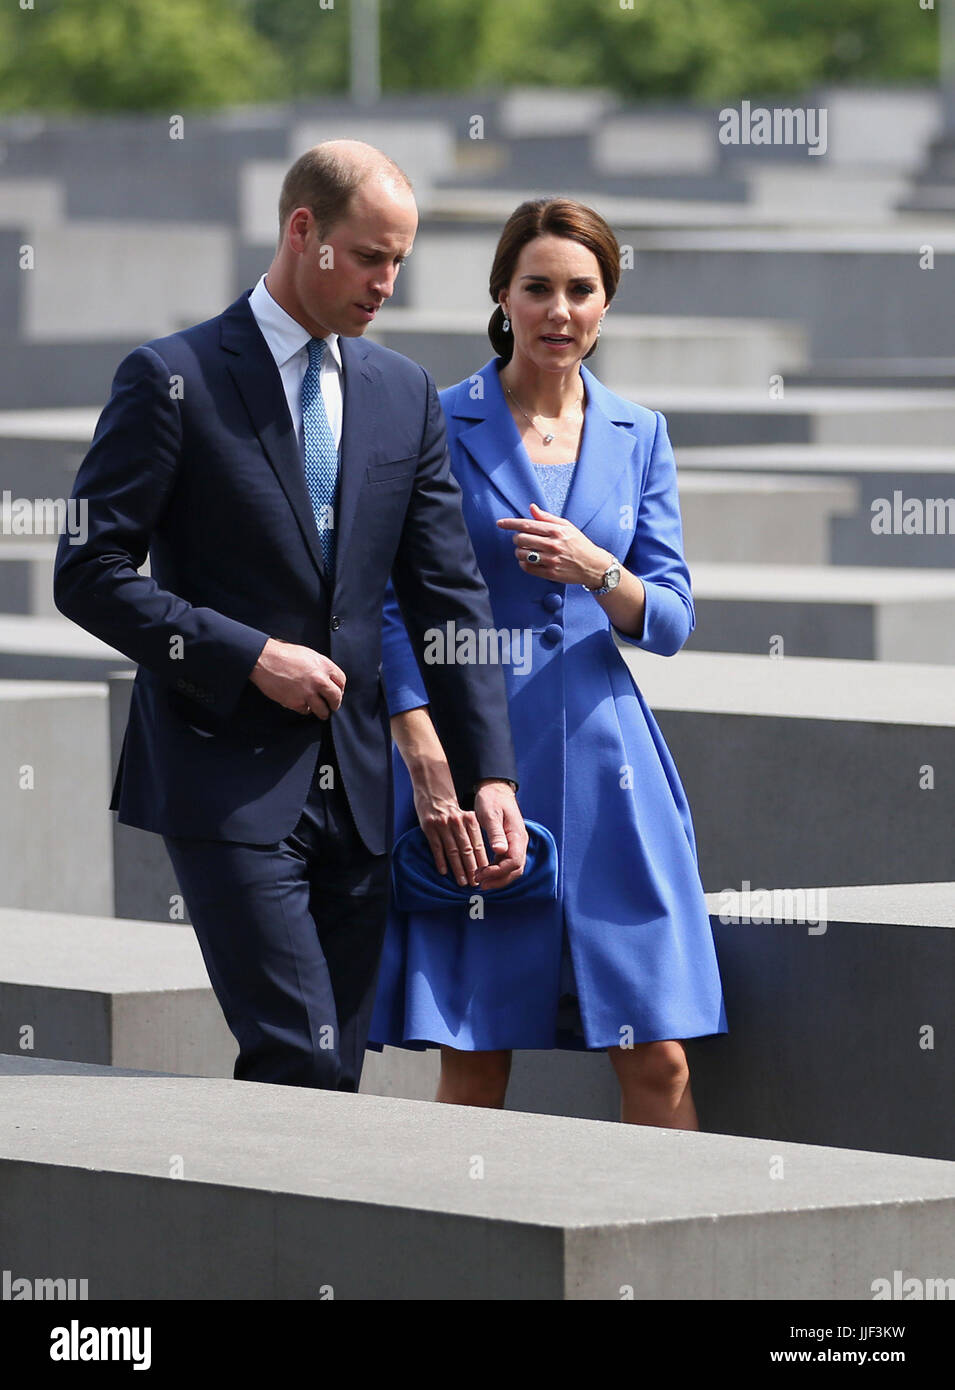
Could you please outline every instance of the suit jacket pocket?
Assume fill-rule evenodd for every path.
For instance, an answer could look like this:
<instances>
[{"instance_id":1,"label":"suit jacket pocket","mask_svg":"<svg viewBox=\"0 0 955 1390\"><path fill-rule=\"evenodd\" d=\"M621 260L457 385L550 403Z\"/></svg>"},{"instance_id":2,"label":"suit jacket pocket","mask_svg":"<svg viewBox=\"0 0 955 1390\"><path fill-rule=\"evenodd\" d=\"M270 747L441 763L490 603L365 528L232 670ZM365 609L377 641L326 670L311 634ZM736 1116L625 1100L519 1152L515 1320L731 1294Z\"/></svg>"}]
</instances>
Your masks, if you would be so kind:
<instances>
[{"instance_id":1,"label":"suit jacket pocket","mask_svg":"<svg viewBox=\"0 0 955 1390\"><path fill-rule=\"evenodd\" d=\"M413 476L417 468L418 456L409 457L366 466L366 481L370 484L378 484L388 482L404 481Z\"/></svg>"}]
</instances>

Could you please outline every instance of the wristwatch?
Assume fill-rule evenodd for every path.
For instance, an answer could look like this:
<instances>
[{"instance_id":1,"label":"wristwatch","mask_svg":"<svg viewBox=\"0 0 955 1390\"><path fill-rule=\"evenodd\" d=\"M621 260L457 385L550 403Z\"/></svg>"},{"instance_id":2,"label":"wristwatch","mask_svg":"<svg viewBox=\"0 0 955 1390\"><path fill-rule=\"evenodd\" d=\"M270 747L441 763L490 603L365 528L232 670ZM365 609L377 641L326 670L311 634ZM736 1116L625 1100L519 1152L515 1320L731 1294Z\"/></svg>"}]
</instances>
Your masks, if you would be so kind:
<instances>
[{"instance_id":1,"label":"wristwatch","mask_svg":"<svg viewBox=\"0 0 955 1390\"><path fill-rule=\"evenodd\" d=\"M583 585L581 586L588 592L600 596L608 593L615 589L620 582L621 572L621 563L614 558L611 564L603 574L600 586L593 588Z\"/></svg>"}]
</instances>

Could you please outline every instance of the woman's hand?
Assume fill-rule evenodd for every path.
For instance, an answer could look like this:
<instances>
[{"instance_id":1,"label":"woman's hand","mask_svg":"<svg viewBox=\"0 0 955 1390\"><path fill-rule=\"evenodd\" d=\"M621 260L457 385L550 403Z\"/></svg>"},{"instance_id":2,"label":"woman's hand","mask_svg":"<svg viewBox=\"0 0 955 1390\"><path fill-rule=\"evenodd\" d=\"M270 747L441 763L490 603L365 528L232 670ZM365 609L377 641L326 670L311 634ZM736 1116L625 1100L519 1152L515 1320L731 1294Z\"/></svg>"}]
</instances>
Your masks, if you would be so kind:
<instances>
[{"instance_id":1,"label":"woman's hand","mask_svg":"<svg viewBox=\"0 0 955 1390\"><path fill-rule=\"evenodd\" d=\"M439 873L446 874L450 868L460 886L478 886L476 871L489 865L478 817L474 813L465 811L459 805L448 765L446 761L419 763L412 774L415 810L430 847Z\"/></svg>"},{"instance_id":2,"label":"woman's hand","mask_svg":"<svg viewBox=\"0 0 955 1390\"><path fill-rule=\"evenodd\" d=\"M478 886L476 869L488 867L488 860L479 822L474 813L464 811L459 805L448 761L426 706L420 706L395 715L390 719L392 735L410 775L413 788L415 810L432 852L437 870L444 875L451 869L459 886Z\"/></svg>"},{"instance_id":3,"label":"woman's hand","mask_svg":"<svg viewBox=\"0 0 955 1390\"><path fill-rule=\"evenodd\" d=\"M531 503L531 518L502 518L496 523L499 528L513 532L516 559L525 573L562 583L583 584L590 588L598 588L608 567L614 562L614 557L607 551L595 545L575 526L564 518L552 514ZM530 564L527 557L534 551L540 556L539 563Z\"/></svg>"}]
</instances>

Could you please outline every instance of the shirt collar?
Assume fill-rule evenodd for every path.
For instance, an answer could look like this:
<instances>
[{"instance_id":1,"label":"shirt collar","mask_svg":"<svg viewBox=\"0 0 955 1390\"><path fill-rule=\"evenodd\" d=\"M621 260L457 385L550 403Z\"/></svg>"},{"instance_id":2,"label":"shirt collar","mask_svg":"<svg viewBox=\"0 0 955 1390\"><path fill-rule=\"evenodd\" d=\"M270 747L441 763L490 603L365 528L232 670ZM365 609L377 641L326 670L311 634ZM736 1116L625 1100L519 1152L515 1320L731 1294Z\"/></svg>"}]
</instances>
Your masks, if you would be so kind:
<instances>
[{"instance_id":1,"label":"shirt collar","mask_svg":"<svg viewBox=\"0 0 955 1390\"><path fill-rule=\"evenodd\" d=\"M311 337L307 329L285 311L270 294L263 275L250 294L249 305L277 365L281 370L293 356L305 348ZM340 371L342 366L341 355L337 333L329 333L324 340L329 348L325 360L333 359Z\"/></svg>"}]
</instances>

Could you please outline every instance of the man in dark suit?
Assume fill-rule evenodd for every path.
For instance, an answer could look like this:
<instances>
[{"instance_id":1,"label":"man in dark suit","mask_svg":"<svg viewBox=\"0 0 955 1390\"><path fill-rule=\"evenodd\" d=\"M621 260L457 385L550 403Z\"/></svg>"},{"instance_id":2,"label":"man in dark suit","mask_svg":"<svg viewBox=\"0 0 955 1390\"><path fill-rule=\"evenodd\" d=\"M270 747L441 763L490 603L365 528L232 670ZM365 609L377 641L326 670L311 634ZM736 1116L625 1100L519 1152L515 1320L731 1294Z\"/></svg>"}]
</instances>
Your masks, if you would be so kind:
<instances>
[{"instance_id":1,"label":"man in dark suit","mask_svg":"<svg viewBox=\"0 0 955 1390\"><path fill-rule=\"evenodd\" d=\"M216 993L239 1045L236 1078L353 1091L359 1084L387 906L391 835L390 738L380 667L382 603L389 576L422 663L434 721L448 754L458 796L438 830L460 883L502 888L522 872L527 837L519 811L503 675L496 665L424 664L425 632L451 622L463 632L492 626L488 599L463 521L434 383L420 365L360 337L392 290L418 224L408 179L386 156L359 141L333 141L308 150L287 173L279 207L280 242L267 276L217 318L140 347L122 362L73 492L89 508L85 543L60 538L54 598L61 611L139 664L112 804L122 822L163 835ZM496 861L481 868L483 825Z\"/></svg>"}]
</instances>

